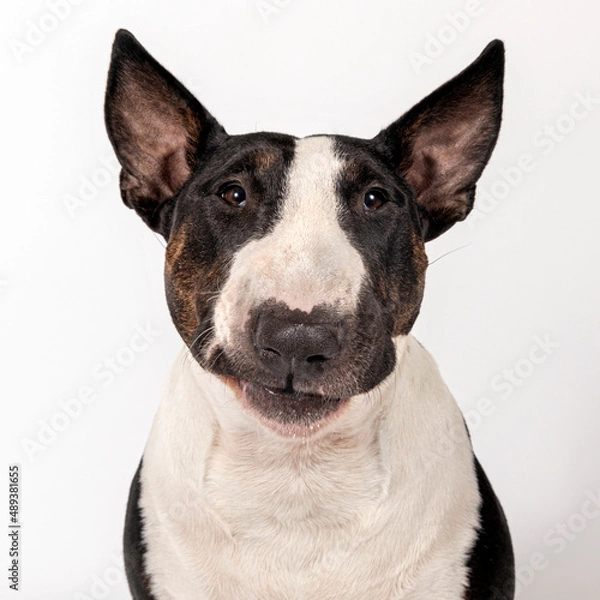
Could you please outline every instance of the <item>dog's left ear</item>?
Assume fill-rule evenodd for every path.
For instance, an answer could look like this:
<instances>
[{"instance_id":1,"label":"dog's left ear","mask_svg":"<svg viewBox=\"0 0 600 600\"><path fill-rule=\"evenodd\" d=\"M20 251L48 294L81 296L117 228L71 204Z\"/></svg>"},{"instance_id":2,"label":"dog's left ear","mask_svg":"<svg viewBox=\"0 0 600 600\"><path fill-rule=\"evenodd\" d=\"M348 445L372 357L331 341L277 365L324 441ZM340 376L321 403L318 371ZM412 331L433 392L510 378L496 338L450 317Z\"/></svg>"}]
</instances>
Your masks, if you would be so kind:
<instances>
[{"instance_id":1,"label":"dog's left ear","mask_svg":"<svg viewBox=\"0 0 600 600\"><path fill-rule=\"evenodd\" d=\"M211 143L226 135L223 128L183 85L148 53L130 32L119 29L114 40L105 99L105 118L108 134L122 168L120 183L123 202L135 210L152 229L168 238L170 211L164 210L168 200L176 195L191 175L201 155Z\"/></svg>"},{"instance_id":2,"label":"dog's left ear","mask_svg":"<svg viewBox=\"0 0 600 600\"><path fill-rule=\"evenodd\" d=\"M373 139L384 153L390 157L398 172L413 189L424 220L424 237L426 241L436 237L467 216L473 206L476 183L488 161L497 139L501 120L504 66L504 44L496 39L489 44L475 61L458 75L436 90Z\"/></svg>"}]
</instances>

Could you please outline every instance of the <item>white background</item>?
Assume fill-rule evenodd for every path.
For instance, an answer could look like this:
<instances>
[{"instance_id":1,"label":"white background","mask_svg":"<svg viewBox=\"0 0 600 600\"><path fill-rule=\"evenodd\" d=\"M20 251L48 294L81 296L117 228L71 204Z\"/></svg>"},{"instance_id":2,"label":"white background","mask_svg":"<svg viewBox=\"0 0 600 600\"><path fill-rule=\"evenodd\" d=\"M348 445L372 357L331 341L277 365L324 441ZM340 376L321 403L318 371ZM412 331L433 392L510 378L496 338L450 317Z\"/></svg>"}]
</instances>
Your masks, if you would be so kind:
<instances>
[{"instance_id":1,"label":"white background","mask_svg":"<svg viewBox=\"0 0 600 600\"><path fill-rule=\"evenodd\" d=\"M264 0L261 7L252 0L79 1L77 6L60 2L59 18L52 18L51 3L34 0L5 4L2 16L2 231L0 237L0 298L2 463L0 481L1 597L11 597L5 577L8 562L7 511L8 464L20 463L22 476L22 598L37 600L129 597L120 563L120 540L129 483L140 458L167 370L180 344L166 309L162 286L163 243L121 202L101 110L111 42L117 28L128 27L160 62L173 71L232 133L274 129L298 135L325 132L370 137L473 60L492 38L502 38L508 47L504 120L499 142L479 187L478 212L427 247L431 261L457 248L429 268L426 298L414 333L433 354L472 427L475 448L507 512L515 545L522 599L596 600L600 592L600 518L588 499L600 496L599 254L600 64L600 4L590 1L381 1ZM111 356L132 357L125 349L136 327L150 325L155 332L147 349L110 382L102 363ZM73 401L85 386L93 390L94 403ZM469 22L455 15L470 9ZM64 403L71 405L72 418L65 417ZM417 52L428 60L419 66ZM529 172L516 172L521 162Z\"/></svg>"}]
</instances>

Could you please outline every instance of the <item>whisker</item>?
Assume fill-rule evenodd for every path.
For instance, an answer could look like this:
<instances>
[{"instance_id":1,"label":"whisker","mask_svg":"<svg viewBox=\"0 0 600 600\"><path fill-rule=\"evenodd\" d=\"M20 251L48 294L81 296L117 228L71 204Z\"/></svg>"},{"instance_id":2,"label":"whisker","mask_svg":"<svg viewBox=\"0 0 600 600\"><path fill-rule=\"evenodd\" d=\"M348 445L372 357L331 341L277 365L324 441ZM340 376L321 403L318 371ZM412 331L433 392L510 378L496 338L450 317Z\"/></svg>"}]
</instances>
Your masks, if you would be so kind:
<instances>
[{"instance_id":1,"label":"whisker","mask_svg":"<svg viewBox=\"0 0 600 600\"><path fill-rule=\"evenodd\" d=\"M440 260L440 259L445 257L457 251L465 248L471 245L472 245L472 243L468 243L470 244L467 244L449 251L443 254L434 260L429 263L429 267L430 266Z\"/></svg>"},{"instance_id":2,"label":"whisker","mask_svg":"<svg viewBox=\"0 0 600 600\"><path fill-rule=\"evenodd\" d=\"M167 247L167 245L162 237L157 234L155 231L152 232L155 238L163 248L163 249Z\"/></svg>"},{"instance_id":3,"label":"whisker","mask_svg":"<svg viewBox=\"0 0 600 600\"><path fill-rule=\"evenodd\" d=\"M194 348L192 347L202 338L214 331L215 327L214 324L198 334L190 344L190 348Z\"/></svg>"},{"instance_id":4,"label":"whisker","mask_svg":"<svg viewBox=\"0 0 600 600\"><path fill-rule=\"evenodd\" d=\"M216 353L211 362L210 365L207 366L207 370L210 371L211 371L213 367L216 362L221 356L224 352L223 348L222 350L221 348L218 353Z\"/></svg>"}]
</instances>

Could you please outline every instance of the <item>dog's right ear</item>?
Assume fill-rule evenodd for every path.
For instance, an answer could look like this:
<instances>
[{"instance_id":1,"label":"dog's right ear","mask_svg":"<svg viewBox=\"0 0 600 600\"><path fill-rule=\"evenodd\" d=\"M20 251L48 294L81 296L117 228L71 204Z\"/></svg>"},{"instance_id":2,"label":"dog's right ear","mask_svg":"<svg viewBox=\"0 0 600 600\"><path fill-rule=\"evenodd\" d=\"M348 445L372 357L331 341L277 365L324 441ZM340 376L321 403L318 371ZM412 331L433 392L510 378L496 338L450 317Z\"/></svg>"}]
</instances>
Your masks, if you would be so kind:
<instances>
[{"instance_id":1,"label":"dog's right ear","mask_svg":"<svg viewBox=\"0 0 600 600\"><path fill-rule=\"evenodd\" d=\"M105 99L105 118L108 135L122 168L120 180L122 198L126 205L134 209L152 229L168 238L171 210L163 210L168 203L181 189L192 173L202 152L220 137L227 135L222 127L180 82L148 54L132 34L125 30L118 30L114 41Z\"/></svg>"}]
</instances>

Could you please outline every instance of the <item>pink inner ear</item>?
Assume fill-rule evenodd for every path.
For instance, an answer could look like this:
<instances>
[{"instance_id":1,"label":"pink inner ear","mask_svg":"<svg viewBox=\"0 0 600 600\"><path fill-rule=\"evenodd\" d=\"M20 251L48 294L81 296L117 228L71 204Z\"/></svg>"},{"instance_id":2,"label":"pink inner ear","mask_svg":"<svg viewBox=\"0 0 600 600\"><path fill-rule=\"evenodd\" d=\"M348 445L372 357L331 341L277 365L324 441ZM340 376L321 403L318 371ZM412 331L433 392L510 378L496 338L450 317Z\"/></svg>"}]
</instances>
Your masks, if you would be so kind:
<instances>
[{"instance_id":1,"label":"pink inner ear","mask_svg":"<svg viewBox=\"0 0 600 600\"><path fill-rule=\"evenodd\" d=\"M478 161L472 159L484 126L485 118L457 120L424 126L414 141L411 165L404 176L414 189L419 203L426 209L443 210L457 209L459 215L467 210L466 201L456 196L463 190L465 182L473 179L478 167ZM464 202L464 206L453 206L457 200Z\"/></svg>"},{"instance_id":2,"label":"pink inner ear","mask_svg":"<svg viewBox=\"0 0 600 600\"><path fill-rule=\"evenodd\" d=\"M125 152L129 171L141 182L143 187L164 198L172 196L179 190L191 174L191 168L188 162L188 155L195 151L191 140L197 140L200 134L200 125L187 104L152 73L138 70L124 78L125 83L120 91L121 103L120 123L124 126L123 134L128 143Z\"/></svg>"},{"instance_id":3,"label":"pink inner ear","mask_svg":"<svg viewBox=\"0 0 600 600\"><path fill-rule=\"evenodd\" d=\"M191 168L187 161L188 141L184 130L156 117L156 112L146 116L144 126L136 128L135 136L136 144L138 149L136 158L139 171L138 177L146 182L153 182L154 187L162 191L165 196L173 196L180 189L191 174Z\"/></svg>"},{"instance_id":4,"label":"pink inner ear","mask_svg":"<svg viewBox=\"0 0 600 600\"><path fill-rule=\"evenodd\" d=\"M166 157L164 163L163 176L167 184L171 191L171 195L175 194L180 190L191 174L191 169L187 161L185 147L180 145L175 151Z\"/></svg>"}]
</instances>

